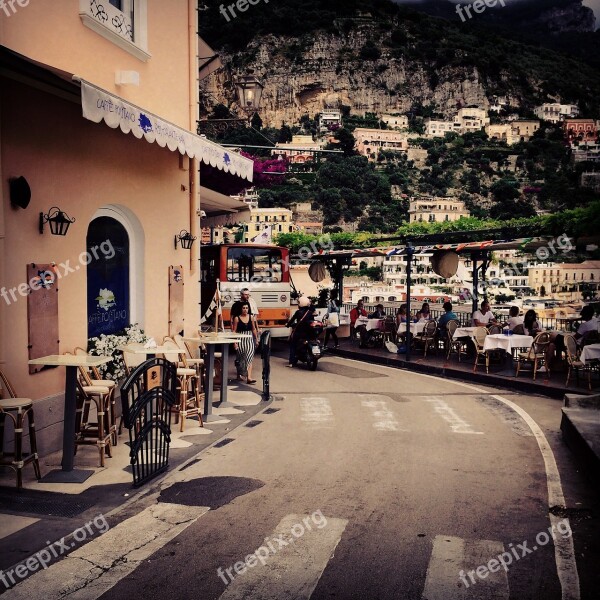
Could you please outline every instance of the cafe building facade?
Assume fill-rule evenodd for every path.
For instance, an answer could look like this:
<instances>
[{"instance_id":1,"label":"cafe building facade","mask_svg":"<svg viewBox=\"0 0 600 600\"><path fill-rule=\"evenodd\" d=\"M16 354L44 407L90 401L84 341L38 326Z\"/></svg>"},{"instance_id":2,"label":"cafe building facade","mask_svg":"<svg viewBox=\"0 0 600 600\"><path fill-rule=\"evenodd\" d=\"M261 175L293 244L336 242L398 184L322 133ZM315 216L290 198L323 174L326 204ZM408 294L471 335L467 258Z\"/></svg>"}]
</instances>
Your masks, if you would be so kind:
<instances>
[{"instance_id":1,"label":"cafe building facade","mask_svg":"<svg viewBox=\"0 0 600 600\"><path fill-rule=\"evenodd\" d=\"M174 333L195 334L199 325L199 238L186 249L192 239L200 237L200 227L227 223L238 210L247 212L247 206L227 195L251 184L252 162L197 135L198 71L197 0L129 0L110 2L63 0L50 3L32 2L0 21L0 364L19 396L34 399L39 454L45 455L61 447L65 370L32 368L27 360L87 347L89 337L114 333L135 322L157 342Z\"/></svg>"}]
</instances>

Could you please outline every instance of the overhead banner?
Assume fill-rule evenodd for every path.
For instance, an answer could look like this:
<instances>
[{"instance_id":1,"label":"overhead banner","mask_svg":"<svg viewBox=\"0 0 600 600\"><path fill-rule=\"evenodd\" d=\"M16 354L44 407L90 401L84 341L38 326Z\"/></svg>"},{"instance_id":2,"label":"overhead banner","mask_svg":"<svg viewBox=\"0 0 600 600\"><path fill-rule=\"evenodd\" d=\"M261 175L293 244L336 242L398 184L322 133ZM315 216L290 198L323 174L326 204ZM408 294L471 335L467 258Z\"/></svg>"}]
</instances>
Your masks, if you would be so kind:
<instances>
[{"instance_id":1,"label":"overhead banner","mask_svg":"<svg viewBox=\"0 0 600 600\"><path fill-rule=\"evenodd\" d=\"M131 133L138 139L143 138L147 141L202 161L225 172L241 177L251 182L253 178L253 161L219 145L171 123L92 84L80 78L83 117L97 124L103 121L113 129L120 128L123 133Z\"/></svg>"}]
</instances>

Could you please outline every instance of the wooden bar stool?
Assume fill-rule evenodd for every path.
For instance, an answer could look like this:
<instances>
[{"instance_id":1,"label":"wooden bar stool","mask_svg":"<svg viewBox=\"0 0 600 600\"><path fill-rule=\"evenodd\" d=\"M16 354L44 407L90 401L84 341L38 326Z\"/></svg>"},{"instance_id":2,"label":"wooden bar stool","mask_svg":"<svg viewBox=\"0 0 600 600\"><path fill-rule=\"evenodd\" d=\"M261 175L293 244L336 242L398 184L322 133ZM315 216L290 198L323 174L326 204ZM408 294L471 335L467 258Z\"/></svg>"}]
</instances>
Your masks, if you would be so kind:
<instances>
[{"instance_id":1,"label":"wooden bar stool","mask_svg":"<svg viewBox=\"0 0 600 600\"><path fill-rule=\"evenodd\" d=\"M12 387L2 372L0 370L0 378L10 396L9 398L0 399L0 465L7 466L15 470L17 477L17 488L22 488L22 469L32 461L35 474L37 481L41 478L36 439L33 408L33 400L26 398L18 398ZM14 451L10 453L4 453L4 443L5 421L7 415L14 423ZM23 432L25 417L28 417L28 421L30 445L30 453L23 457Z\"/></svg>"}]
</instances>

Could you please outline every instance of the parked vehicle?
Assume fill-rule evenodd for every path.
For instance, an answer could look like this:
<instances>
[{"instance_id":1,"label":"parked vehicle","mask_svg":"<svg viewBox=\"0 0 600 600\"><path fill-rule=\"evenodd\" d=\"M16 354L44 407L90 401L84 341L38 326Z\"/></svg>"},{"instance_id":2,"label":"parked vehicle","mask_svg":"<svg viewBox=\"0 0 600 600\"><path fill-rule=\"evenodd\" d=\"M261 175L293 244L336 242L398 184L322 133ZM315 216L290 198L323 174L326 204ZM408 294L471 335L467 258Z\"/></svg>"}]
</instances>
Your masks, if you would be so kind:
<instances>
[{"instance_id":1,"label":"parked vehicle","mask_svg":"<svg viewBox=\"0 0 600 600\"><path fill-rule=\"evenodd\" d=\"M319 337L323 331L323 324L319 321L315 321L311 323L310 328L305 328L309 332L306 338L300 338L297 340L296 355L298 361L304 363L310 370L314 371L317 369L318 361L321 357L323 352L323 348L319 340Z\"/></svg>"},{"instance_id":2,"label":"parked vehicle","mask_svg":"<svg viewBox=\"0 0 600 600\"><path fill-rule=\"evenodd\" d=\"M289 251L285 248L272 245L250 244L203 245L201 255L201 323L209 325L215 320L215 312L218 306L214 295L219 294L224 325L227 329L230 325L230 313L233 303L239 299L241 290L248 287L259 311L258 324L264 330L270 330L273 337L287 337L290 331L285 326L290 317L291 286L289 272Z\"/></svg>"}]
</instances>

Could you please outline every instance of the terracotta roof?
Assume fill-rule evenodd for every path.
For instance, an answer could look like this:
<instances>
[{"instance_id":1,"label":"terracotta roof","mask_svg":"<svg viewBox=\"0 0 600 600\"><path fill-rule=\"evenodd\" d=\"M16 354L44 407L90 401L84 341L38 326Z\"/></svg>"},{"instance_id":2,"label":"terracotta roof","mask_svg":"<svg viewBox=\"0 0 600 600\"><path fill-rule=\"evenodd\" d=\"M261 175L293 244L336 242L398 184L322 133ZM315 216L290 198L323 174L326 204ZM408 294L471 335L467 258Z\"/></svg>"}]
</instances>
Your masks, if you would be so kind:
<instances>
[{"instance_id":1,"label":"terracotta roof","mask_svg":"<svg viewBox=\"0 0 600 600\"><path fill-rule=\"evenodd\" d=\"M567 263L556 265L562 269L600 269L600 261L597 260L593 261L586 261L582 263Z\"/></svg>"}]
</instances>

